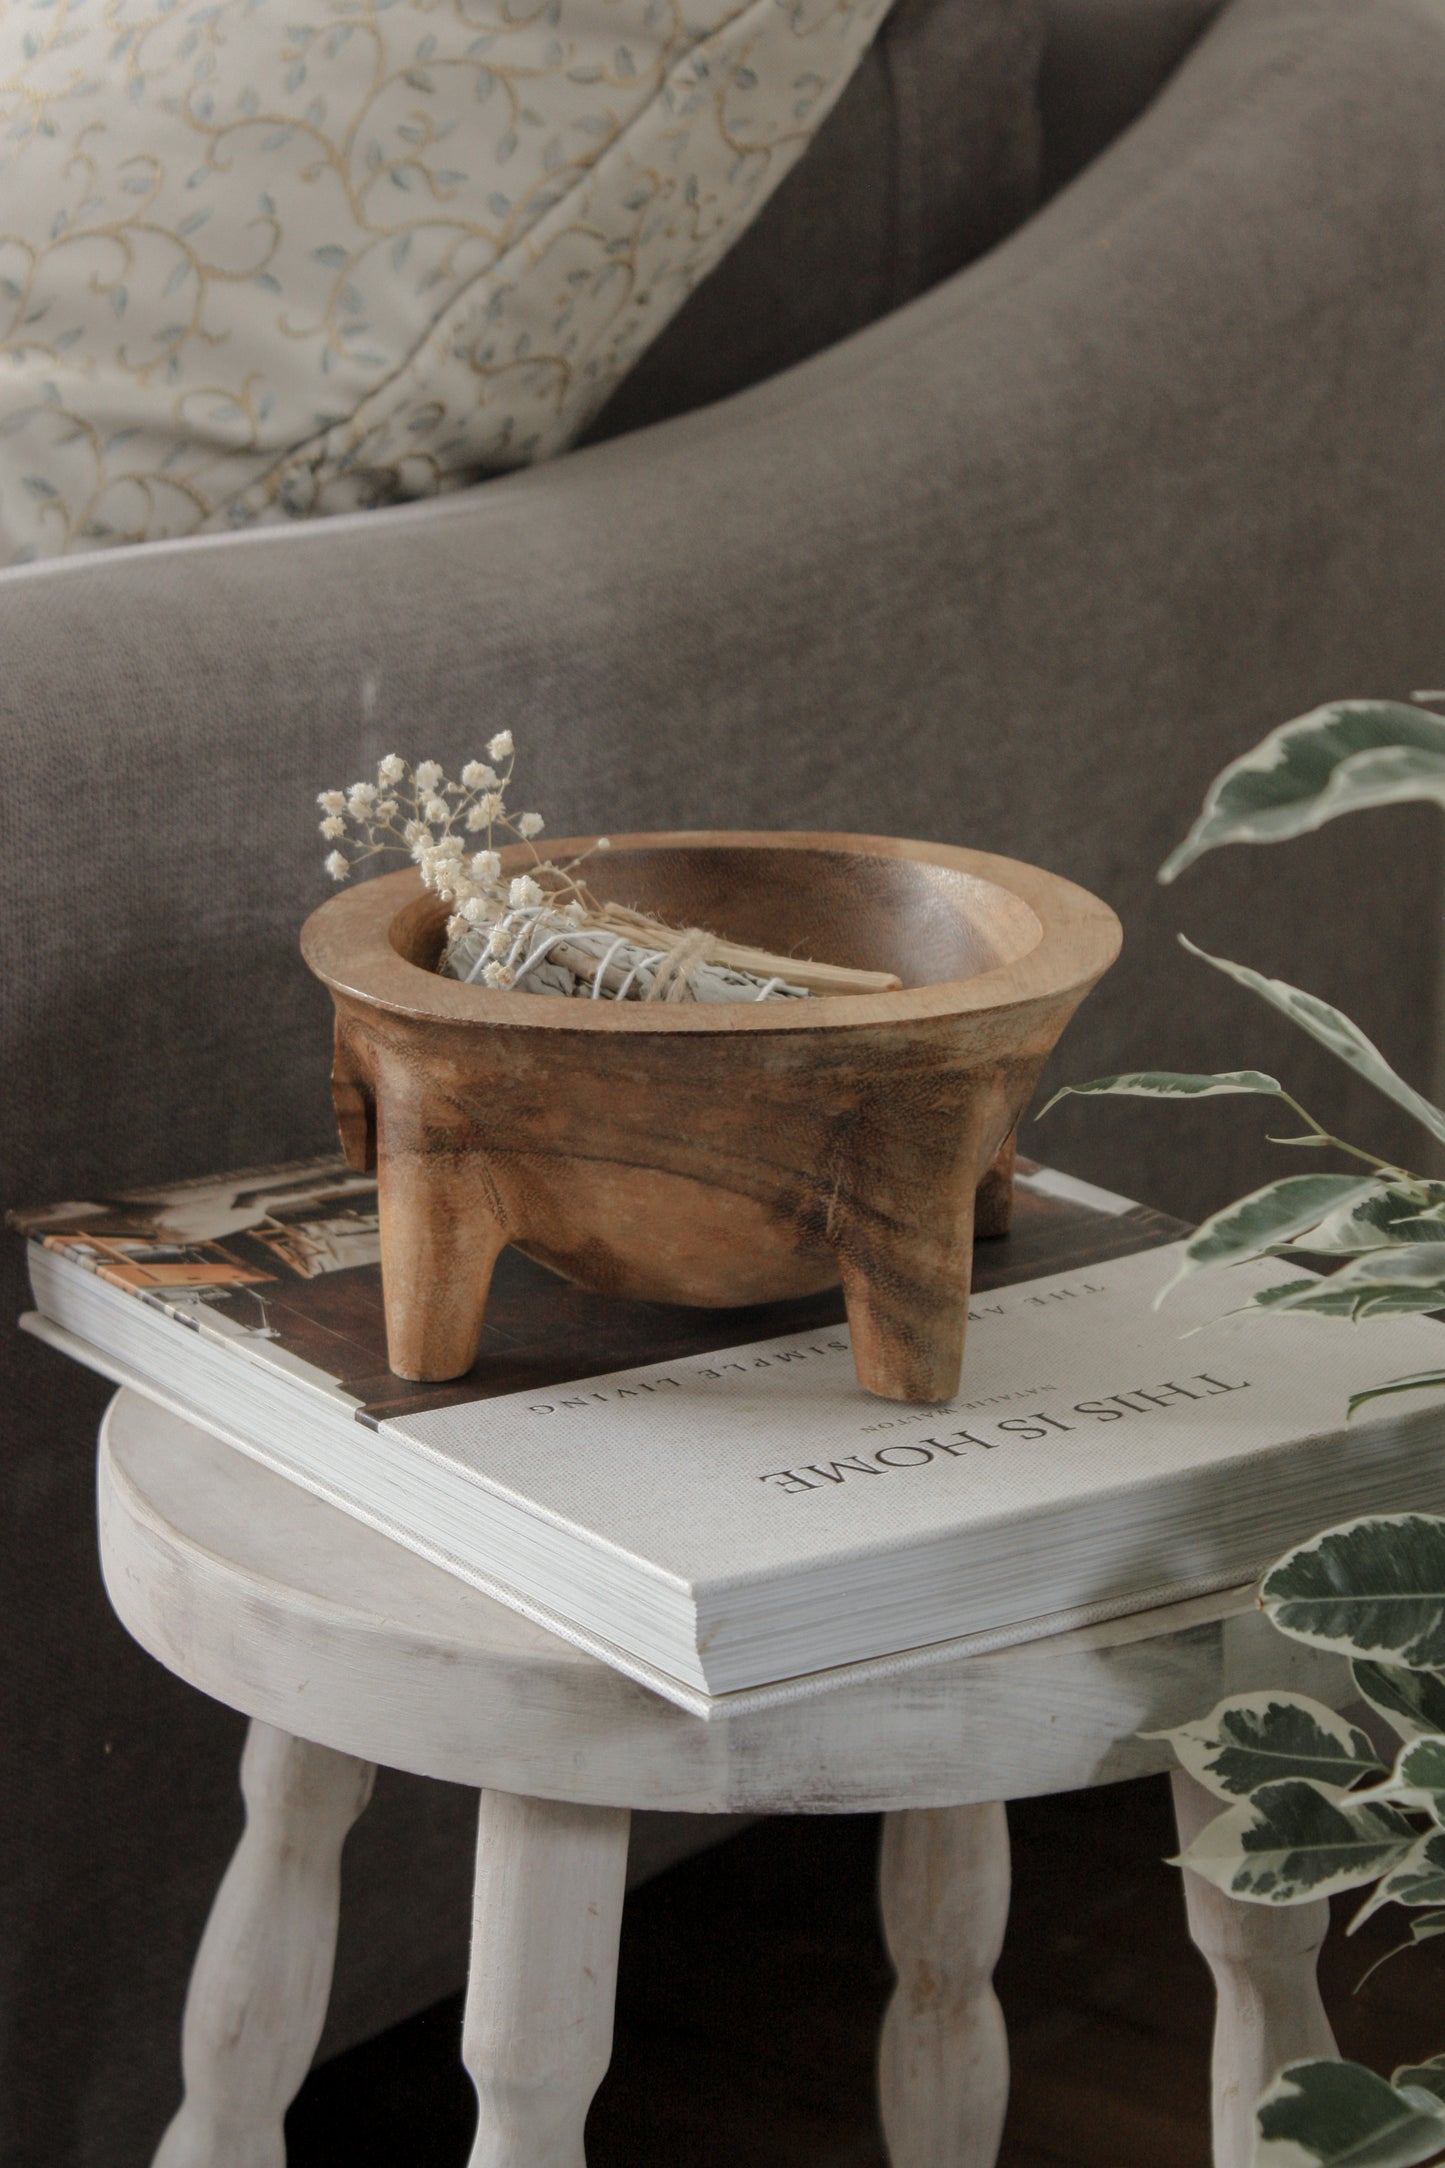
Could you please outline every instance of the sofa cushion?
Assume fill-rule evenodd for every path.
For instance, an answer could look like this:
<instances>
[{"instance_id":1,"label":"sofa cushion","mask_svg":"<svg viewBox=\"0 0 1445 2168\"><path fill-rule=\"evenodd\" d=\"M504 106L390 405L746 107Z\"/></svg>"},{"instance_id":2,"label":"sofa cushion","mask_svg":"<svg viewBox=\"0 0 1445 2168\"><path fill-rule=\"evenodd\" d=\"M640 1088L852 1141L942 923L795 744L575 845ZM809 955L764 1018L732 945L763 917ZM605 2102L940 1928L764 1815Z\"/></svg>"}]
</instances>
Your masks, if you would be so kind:
<instances>
[{"instance_id":1,"label":"sofa cushion","mask_svg":"<svg viewBox=\"0 0 1445 2168\"><path fill-rule=\"evenodd\" d=\"M565 448L792 168L867 49L888 0L555 0L515 12L501 0L318 0L301 22L277 0L180 0L155 12L90 1L59 12L38 4L0 13L0 372L0 557L15 559L419 497ZM949 0L957 25L1027 9L1034 0ZM926 184L900 161L890 179L903 192ZM803 267L800 291L816 295L818 266Z\"/></svg>"},{"instance_id":2,"label":"sofa cushion","mask_svg":"<svg viewBox=\"0 0 1445 2168\"><path fill-rule=\"evenodd\" d=\"M1003 241L1042 201L1045 153L1039 103L1045 44L1043 0L895 0L888 17L818 136L746 232L629 373L588 434L610 436L722 398L819 352L913 298Z\"/></svg>"},{"instance_id":3,"label":"sofa cushion","mask_svg":"<svg viewBox=\"0 0 1445 2168\"><path fill-rule=\"evenodd\" d=\"M0 522L12 557L426 495L464 472L511 466L561 448L807 146L872 36L888 0L558 0L514 10L502 0L317 2L303 21L279 0L184 0L158 12L92 3L56 13L18 6L0 13L0 277L11 314L0 373Z\"/></svg>"}]
</instances>

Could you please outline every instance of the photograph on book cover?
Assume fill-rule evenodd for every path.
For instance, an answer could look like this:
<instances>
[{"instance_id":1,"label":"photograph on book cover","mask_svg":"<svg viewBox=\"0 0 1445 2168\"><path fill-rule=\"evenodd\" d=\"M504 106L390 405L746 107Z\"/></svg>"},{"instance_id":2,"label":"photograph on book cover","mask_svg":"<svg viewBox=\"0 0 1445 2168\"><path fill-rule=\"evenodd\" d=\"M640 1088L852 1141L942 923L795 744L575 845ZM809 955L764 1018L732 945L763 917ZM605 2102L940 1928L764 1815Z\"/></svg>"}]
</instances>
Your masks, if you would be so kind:
<instances>
[{"instance_id":1,"label":"photograph on book cover","mask_svg":"<svg viewBox=\"0 0 1445 2168\"><path fill-rule=\"evenodd\" d=\"M477 1362L468 1376L433 1386L400 1379L387 1368L375 1176L350 1172L340 1154L43 1207L11 1215L14 1229L113 1284L184 1318L201 1310L224 1317L230 1329L267 1341L320 1373L374 1421L841 1323L844 1313L839 1291L742 1310L701 1310L600 1296L565 1281L511 1248L499 1262ZM974 1282L979 1292L1164 1243L1182 1231L1171 1219L1023 1162L1020 1169L1012 1230L977 1249Z\"/></svg>"}]
</instances>

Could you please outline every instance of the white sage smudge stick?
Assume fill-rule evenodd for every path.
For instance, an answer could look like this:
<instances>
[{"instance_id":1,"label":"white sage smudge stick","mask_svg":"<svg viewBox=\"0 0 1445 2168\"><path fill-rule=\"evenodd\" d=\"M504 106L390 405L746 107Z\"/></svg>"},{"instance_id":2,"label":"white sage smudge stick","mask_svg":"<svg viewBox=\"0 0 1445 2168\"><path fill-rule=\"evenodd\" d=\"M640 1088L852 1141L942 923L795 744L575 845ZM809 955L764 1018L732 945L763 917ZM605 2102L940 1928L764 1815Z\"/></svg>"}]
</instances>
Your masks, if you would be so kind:
<instances>
[{"instance_id":1,"label":"white sage smudge stick","mask_svg":"<svg viewBox=\"0 0 1445 2168\"><path fill-rule=\"evenodd\" d=\"M730 1002L808 998L809 989L774 974L765 980L709 959L702 947L714 938L691 931L673 937L662 946L644 946L607 927L578 924L560 913L543 910L514 914L500 924L517 931L506 957L513 989L558 994L573 998L677 1002ZM490 954L490 933L469 927L448 945L443 966L449 975L471 983L481 978Z\"/></svg>"},{"instance_id":2,"label":"white sage smudge stick","mask_svg":"<svg viewBox=\"0 0 1445 2168\"><path fill-rule=\"evenodd\" d=\"M412 768L395 753L379 761L376 781L319 793L321 833L334 845L325 868L336 881L346 880L356 865L384 851L400 850L412 857L425 886L451 907L439 970L471 984L565 997L660 1002L790 1001L818 994L889 992L902 984L894 975L811 962L733 943L701 928L672 928L643 913L596 901L578 874L585 859L610 847L605 837L564 865L541 857L533 841L545 825L539 813L508 814L505 800L516 762L512 734L503 730L488 742L488 762L469 761L454 782L430 759ZM504 878L496 832L505 831L532 849L532 873ZM464 836L474 837L482 847L469 851Z\"/></svg>"}]
</instances>

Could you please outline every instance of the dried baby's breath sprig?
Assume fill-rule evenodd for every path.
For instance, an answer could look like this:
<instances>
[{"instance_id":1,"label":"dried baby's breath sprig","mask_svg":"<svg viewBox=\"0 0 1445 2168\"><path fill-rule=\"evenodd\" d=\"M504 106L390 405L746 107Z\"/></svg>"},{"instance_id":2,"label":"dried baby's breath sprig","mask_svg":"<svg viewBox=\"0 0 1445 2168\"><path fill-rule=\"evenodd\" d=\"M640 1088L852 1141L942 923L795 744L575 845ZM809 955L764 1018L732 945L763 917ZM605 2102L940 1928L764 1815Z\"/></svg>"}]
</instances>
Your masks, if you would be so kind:
<instances>
[{"instance_id":1,"label":"dried baby's breath sprig","mask_svg":"<svg viewBox=\"0 0 1445 2168\"><path fill-rule=\"evenodd\" d=\"M322 838L338 845L325 860L325 869L336 882L347 880L355 867L386 851L402 851L417 865L425 885L452 907L447 932L454 941L462 931L496 922L504 928L517 910L533 913L544 904L584 916L595 907L576 871L589 852L562 865L541 857L534 844L545 825L541 814L529 810L513 818L505 805L517 757L511 731L499 731L488 741L486 761L469 759L454 782L436 760L423 760L413 768L395 752L378 761L375 780L318 793ZM532 847L533 871L504 883L497 844L505 834ZM510 966L502 959L487 984L511 984ZM514 929L497 955L504 960L520 929ZM591 850L607 849L604 837Z\"/></svg>"},{"instance_id":2,"label":"dried baby's breath sprig","mask_svg":"<svg viewBox=\"0 0 1445 2168\"><path fill-rule=\"evenodd\" d=\"M538 812L511 814L506 806L516 760L513 735L504 729L488 740L485 759L468 759L456 781L433 759L411 766L394 752L378 761L374 779L318 793L321 835L333 847L324 864L336 882L381 852L401 852L414 862L426 887L448 908L445 954L439 968L467 984L595 999L735 1002L798 999L816 991L879 992L900 985L892 974L852 971L739 946L697 928L674 928L615 902L600 905L579 875L586 858L611 847L605 835L566 864L543 858L535 845L545 823ZM505 877L499 843L512 836L531 852L531 870Z\"/></svg>"}]
</instances>

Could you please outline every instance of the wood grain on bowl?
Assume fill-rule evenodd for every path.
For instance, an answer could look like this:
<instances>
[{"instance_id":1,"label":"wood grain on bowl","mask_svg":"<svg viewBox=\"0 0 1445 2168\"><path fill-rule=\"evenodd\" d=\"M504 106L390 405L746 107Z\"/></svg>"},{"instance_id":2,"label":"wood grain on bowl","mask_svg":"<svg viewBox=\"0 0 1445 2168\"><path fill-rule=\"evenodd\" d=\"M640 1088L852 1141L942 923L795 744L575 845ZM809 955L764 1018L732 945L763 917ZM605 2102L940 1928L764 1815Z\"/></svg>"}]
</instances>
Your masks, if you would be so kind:
<instances>
[{"instance_id":1,"label":"wood grain on bowl","mask_svg":"<svg viewBox=\"0 0 1445 2168\"><path fill-rule=\"evenodd\" d=\"M838 834L698 832L620 837L588 866L594 894L747 944L898 975L899 991L761 1004L642 1004L570 1000L469 986L436 974L446 909L409 871L366 882L329 900L306 922L302 951L335 998L334 1098L347 1158L378 1171L390 1363L403 1378L448 1379L472 1366L496 1256L508 1243L589 1288L648 1300L728 1306L803 1295L841 1282L860 1383L885 1397L923 1403L950 1397L960 1377L974 1233L1006 1227L1011 1137L1041 1068L1076 1006L1117 954L1121 930L1111 910L1077 886L1020 862L936 844Z\"/></svg>"}]
</instances>

